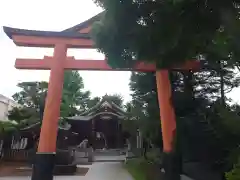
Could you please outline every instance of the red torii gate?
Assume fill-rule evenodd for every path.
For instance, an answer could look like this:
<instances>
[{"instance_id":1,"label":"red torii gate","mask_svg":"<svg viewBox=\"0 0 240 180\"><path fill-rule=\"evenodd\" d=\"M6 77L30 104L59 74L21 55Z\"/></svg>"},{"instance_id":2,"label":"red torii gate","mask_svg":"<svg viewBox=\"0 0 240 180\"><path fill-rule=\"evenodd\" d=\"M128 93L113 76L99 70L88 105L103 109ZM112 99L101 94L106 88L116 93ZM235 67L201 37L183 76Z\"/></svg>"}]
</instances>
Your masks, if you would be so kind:
<instances>
[{"instance_id":1,"label":"red torii gate","mask_svg":"<svg viewBox=\"0 0 240 180\"><path fill-rule=\"evenodd\" d=\"M56 151L56 143L61 100L64 74L64 69L79 70L126 71L156 72L156 79L159 105L161 106L160 111L162 131L164 152L171 153L173 149L173 141L176 128L175 115L174 108L171 101L171 85L169 79L169 74L168 69L158 70L154 64L147 64L143 62L136 63L134 67L130 67L126 69L113 69L107 64L106 60L77 60L72 57L67 57L67 48L94 48L94 44L89 35L91 29L92 23L98 19L100 15L98 15L80 24L61 32L43 31L36 31L4 27L4 31L13 41L17 46L38 47L54 47L54 52L53 57L46 56L42 59L16 59L15 67L18 69L30 69L37 70L39 69L50 70L50 76L48 90L40 136L39 144L33 171L32 180L43 180L41 179L52 180L53 178L54 156ZM198 70L200 66L199 61L190 61L179 67L173 67L170 69L181 70Z\"/></svg>"}]
</instances>

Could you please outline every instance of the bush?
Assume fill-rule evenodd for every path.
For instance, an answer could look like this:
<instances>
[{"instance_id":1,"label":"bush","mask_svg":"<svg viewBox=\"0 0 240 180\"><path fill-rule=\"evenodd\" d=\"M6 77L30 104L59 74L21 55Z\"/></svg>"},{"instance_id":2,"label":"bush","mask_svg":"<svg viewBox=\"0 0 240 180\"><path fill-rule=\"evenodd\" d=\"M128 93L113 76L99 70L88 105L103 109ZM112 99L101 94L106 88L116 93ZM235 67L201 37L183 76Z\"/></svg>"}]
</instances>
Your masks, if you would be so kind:
<instances>
[{"instance_id":1,"label":"bush","mask_svg":"<svg viewBox=\"0 0 240 180\"><path fill-rule=\"evenodd\" d=\"M147 153L147 157L148 161L158 164L161 164L162 162L162 154L160 149L156 148L151 148Z\"/></svg>"},{"instance_id":2,"label":"bush","mask_svg":"<svg viewBox=\"0 0 240 180\"><path fill-rule=\"evenodd\" d=\"M128 171L132 176L135 180L146 180L147 178L146 170L147 168L147 164L145 160L140 158L138 159L134 159L127 161L126 166L126 168Z\"/></svg>"},{"instance_id":3,"label":"bush","mask_svg":"<svg viewBox=\"0 0 240 180\"><path fill-rule=\"evenodd\" d=\"M240 180L240 157L238 158L238 162L235 166L234 164L234 167L230 172L226 173L226 179L229 180Z\"/></svg>"},{"instance_id":4,"label":"bush","mask_svg":"<svg viewBox=\"0 0 240 180\"><path fill-rule=\"evenodd\" d=\"M132 159L128 161L127 162L125 167L135 180L156 180L163 179L163 175L161 171L161 169L159 165L148 161L143 158L140 158L136 159Z\"/></svg>"}]
</instances>

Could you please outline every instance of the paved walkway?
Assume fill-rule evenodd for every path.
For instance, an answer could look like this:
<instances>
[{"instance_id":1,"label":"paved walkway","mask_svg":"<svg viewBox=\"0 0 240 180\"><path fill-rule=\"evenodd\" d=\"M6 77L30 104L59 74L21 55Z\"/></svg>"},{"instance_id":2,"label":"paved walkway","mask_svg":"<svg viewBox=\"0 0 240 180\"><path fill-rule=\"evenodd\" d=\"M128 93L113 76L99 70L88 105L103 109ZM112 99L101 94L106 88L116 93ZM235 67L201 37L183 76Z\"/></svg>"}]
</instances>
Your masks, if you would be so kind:
<instances>
[{"instance_id":1,"label":"paved walkway","mask_svg":"<svg viewBox=\"0 0 240 180\"><path fill-rule=\"evenodd\" d=\"M94 162L120 162L125 161L126 157L125 155L120 155L116 156L95 156L94 158Z\"/></svg>"},{"instance_id":2,"label":"paved walkway","mask_svg":"<svg viewBox=\"0 0 240 180\"><path fill-rule=\"evenodd\" d=\"M122 163L116 162L109 162L107 163L105 162L101 163L97 163L93 164L90 170L84 178L83 180L133 180L133 179L129 173L124 169Z\"/></svg>"},{"instance_id":3,"label":"paved walkway","mask_svg":"<svg viewBox=\"0 0 240 180\"><path fill-rule=\"evenodd\" d=\"M133 180L133 179L129 173L121 166L123 166L122 163L116 162L107 162L109 163L104 162L100 163L94 163L93 165L89 166L90 168L86 176L58 176L53 179L58 180ZM10 177L6 178L0 178L0 180L29 180L32 178L22 177Z\"/></svg>"}]
</instances>

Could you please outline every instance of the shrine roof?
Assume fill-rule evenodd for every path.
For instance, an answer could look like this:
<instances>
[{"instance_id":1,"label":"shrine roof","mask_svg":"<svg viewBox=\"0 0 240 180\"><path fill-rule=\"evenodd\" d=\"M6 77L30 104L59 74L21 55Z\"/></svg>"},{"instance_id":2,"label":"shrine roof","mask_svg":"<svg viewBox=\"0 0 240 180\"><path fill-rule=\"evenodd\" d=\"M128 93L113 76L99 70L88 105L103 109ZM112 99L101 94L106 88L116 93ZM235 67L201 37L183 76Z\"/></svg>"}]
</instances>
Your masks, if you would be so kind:
<instances>
[{"instance_id":1,"label":"shrine roof","mask_svg":"<svg viewBox=\"0 0 240 180\"><path fill-rule=\"evenodd\" d=\"M37 127L37 128L41 126L40 122L37 122L37 123L29 125L30 126L25 127L20 129L20 131L26 131L34 128Z\"/></svg>"},{"instance_id":2,"label":"shrine roof","mask_svg":"<svg viewBox=\"0 0 240 180\"><path fill-rule=\"evenodd\" d=\"M41 123L39 122L32 124L26 127L20 129L20 131L26 131L31 130L35 128L40 128L41 127ZM72 125L68 124L64 126L60 126L60 124L58 128L61 130L68 130L72 127L70 126Z\"/></svg>"},{"instance_id":3,"label":"shrine roof","mask_svg":"<svg viewBox=\"0 0 240 180\"><path fill-rule=\"evenodd\" d=\"M3 29L4 31L11 40L14 34L15 35L31 36L46 37L51 37L68 38L73 38L90 39L90 38L89 34L85 34L76 32L60 31L62 32L54 31L45 31L31 30L21 29L9 27L4 26Z\"/></svg>"},{"instance_id":4,"label":"shrine roof","mask_svg":"<svg viewBox=\"0 0 240 180\"><path fill-rule=\"evenodd\" d=\"M96 111L102 107L109 107L111 109L115 109L115 111L116 111L121 115L126 116L128 113L123 110L122 108L117 105L112 101L106 99L104 98L108 96L106 95L102 98L103 99L96 104L96 105L84 112L79 115L84 116L86 116L93 115Z\"/></svg>"},{"instance_id":5,"label":"shrine roof","mask_svg":"<svg viewBox=\"0 0 240 180\"><path fill-rule=\"evenodd\" d=\"M69 120L84 121L89 121L93 119L95 117L99 115L112 115L116 116L121 119L123 119L127 116L122 116L118 114L110 112L102 112L92 115L87 116L83 116L79 115L81 116L74 116L65 118Z\"/></svg>"}]
</instances>

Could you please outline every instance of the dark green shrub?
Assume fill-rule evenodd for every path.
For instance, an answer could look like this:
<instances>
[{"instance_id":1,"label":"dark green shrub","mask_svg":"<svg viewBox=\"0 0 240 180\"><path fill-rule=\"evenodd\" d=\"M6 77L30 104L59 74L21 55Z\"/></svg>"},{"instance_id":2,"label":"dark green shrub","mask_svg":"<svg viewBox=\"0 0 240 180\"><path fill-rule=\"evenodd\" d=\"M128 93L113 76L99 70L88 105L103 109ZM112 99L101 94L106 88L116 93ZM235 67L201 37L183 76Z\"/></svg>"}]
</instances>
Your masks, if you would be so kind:
<instances>
[{"instance_id":1,"label":"dark green shrub","mask_svg":"<svg viewBox=\"0 0 240 180\"><path fill-rule=\"evenodd\" d=\"M226 173L226 179L229 180L240 180L240 157L239 157L237 165L236 163L233 168L230 172Z\"/></svg>"}]
</instances>

